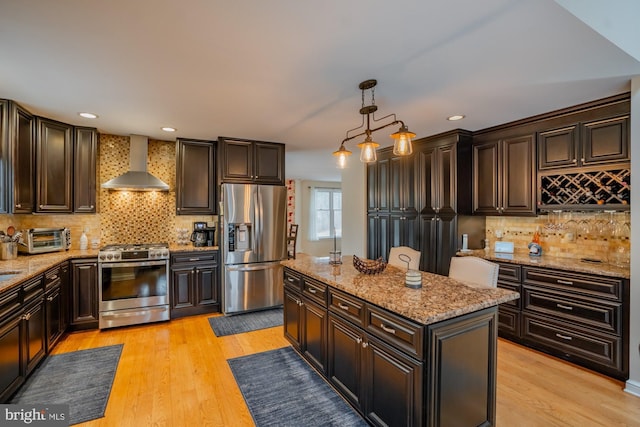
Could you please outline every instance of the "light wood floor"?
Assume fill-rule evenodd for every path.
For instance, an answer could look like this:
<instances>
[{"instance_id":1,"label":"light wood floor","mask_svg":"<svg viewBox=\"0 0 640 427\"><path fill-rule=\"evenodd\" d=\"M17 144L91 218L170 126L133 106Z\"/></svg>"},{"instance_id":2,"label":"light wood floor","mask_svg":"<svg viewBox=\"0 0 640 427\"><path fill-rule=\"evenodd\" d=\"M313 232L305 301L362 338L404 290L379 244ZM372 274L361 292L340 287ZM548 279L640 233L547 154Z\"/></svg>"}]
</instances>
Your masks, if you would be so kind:
<instances>
[{"instance_id":1,"label":"light wood floor","mask_svg":"<svg viewBox=\"0 0 640 427\"><path fill-rule=\"evenodd\" d=\"M205 314L161 323L99 331L78 332L67 335L54 349L54 354L122 343L124 346L104 418L80 424L86 426L138 427L143 426L252 426L253 422L225 359L287 346L280 327L217 338L211 330ZM498 353L497 425L501 427L521 426L640 426L640 398L622 391L625 384L499 339Z\"/></svg>"}]
</instances>

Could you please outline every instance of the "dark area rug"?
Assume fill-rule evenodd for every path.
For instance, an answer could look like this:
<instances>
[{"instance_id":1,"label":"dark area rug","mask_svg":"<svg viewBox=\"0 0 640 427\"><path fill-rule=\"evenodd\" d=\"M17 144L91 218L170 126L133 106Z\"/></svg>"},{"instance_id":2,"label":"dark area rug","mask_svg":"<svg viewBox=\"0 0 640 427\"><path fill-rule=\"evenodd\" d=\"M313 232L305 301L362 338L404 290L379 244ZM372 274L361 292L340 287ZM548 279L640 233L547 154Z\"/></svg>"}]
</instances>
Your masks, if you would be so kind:
<instances>
[{"instance_id":1,"label":"dark area rug","mask_svg":"<svg viewBox=\"0 0 640 427\"><path fill-rule=\"evenodd\" d=\"M10 403L15 404L69 404L69 425L75 424L103 417L111 390L113 381L120 357L123 344L72 352L50 356L37 368L19 390Z\"/></svg>"},{"instance_id":2,"label":"dark area rug","mask_svg":"<svg viewBox=\"0 0 640 427\"><path fill-rule=\"evenodd\" d=\"M356 411L347 403L291 347L283 348L227 360L251 413L257 427L272 426L369 426Z\"/></svg>"},{"instance_id":3,"label":"dark area rug","mask_svg":"<svg viewBox=\"0 0 640 427\"><path fill-rule=\"evenodd\" d=\"M212 317L208 319L212 329L218 337L246 332L273 327L283 325L283 309L279 308L266 310L227 316L222 316Z\"/></svg>"}]
</instances>

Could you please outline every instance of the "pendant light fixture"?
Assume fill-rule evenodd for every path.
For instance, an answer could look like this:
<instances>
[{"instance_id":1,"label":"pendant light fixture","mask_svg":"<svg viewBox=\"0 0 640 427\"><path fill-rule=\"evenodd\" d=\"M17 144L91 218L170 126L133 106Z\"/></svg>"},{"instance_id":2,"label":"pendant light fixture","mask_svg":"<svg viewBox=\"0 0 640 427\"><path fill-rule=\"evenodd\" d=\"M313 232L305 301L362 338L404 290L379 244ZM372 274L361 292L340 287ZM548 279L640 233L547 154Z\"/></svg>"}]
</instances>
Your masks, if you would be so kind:
<instances>
[{"instance_id":1,"label":"pendant light fixture","mask_svg":"<svg viewBox=\"0 0 640 427\"><path fill-rule=\"evenodd\" d=\"M394 140L393 154L397 156L404 156L412 154L412 146L411 139L415 137L415 133L409 131L407 126L402 121L397 119L395 114L390 114L379 119L376 119L374 114L377 110L375 103L375 96L374 89L377 84L375 79L364 80L358 85L362 93L362 105L359 112L362 116L362 124L356 128L348 130L345 138L341 143L340 147L332 154L337 157L338 168L345 168L347 157L353 153L344 147L344 143L359 137L366 135L365 140L357 145L361 150L360 161L368 163L377 161L376 150L381 145L371 139L372 133L390 126L401 125L398 131L390 135ZM371 100L369 105L365 105L365 91L371 91ZM388 119L392 119L390 122L371 129L371 125ZM356 134L351 134L359 130L363 130Z\"/></svg>"}]
</instances>

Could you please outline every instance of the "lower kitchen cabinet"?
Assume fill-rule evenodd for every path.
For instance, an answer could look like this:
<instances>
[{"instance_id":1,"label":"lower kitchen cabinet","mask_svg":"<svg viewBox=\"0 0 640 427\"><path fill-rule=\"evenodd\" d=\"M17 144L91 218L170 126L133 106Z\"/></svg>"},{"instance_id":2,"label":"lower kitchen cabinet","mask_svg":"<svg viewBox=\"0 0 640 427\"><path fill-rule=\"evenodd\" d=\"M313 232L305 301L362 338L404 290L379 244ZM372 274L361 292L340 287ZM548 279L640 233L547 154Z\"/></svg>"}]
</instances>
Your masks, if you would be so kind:
<instances>
[{"instance_id":1,"label":"lower kitchen cabinet","mask_svg":"<svg viewBox=\"0 0 640 427\"><path fill-rule=\"evenodd\" d=\"M25 341L25 325L20 303L20 286L3 294L0 298L0 396L0 402L6 402L9 397L15 392L24 381L26 376L24 360L26 352L24 343Z\"/></svg>"},{"instance_id":2,"label":"lower kitchen cabinet","mask_svg":"<svg viewBox=\"0 0 640 427\"><path fill-rule=\"evenodd\" d=\"M45 288L46 338L46 343L47 353L51 350L64 334L68 325L68 314L69 306L68 302L69 274L69 265L67 261L49 270L44 274Z\"/></svg>"},{"instance_id":3,"label":"lower kitchen cabinet","mask_svg":"<svg viewBox=\"0 0 640 427\"><path fill-rule=\"evenodd\" d=\"M220 312L220 291L219 274L218 251L195 251L175 253L171 255L171 272L170 297L171 317L175 318L199 314Z\"/></svg>"},{"instance_id":4,"label":"lower kitchen cabinet","mask_svg":"<svg viewBox=\"0 0 640 427\"><path fill-rule=\"evenodd\" d=\"M71 309L70 328L76 330L93 329L97 329L99 323L98 300L99 296L98 289L98 270L97 259L79 259L71 261Z\"/></svg>"},{"instance_id":5,"label":"lower kitchen cabinet","mask_svg":"<svg viewBox=\"0 0 640 427\"><path fill-rule=\"evenodd\" d=\"M423 365L380 341L348 322L330 312L329 319L328 371L327 375L332 384L375 425L386 426L422 426L422 387Z\"/></svg>"},{"instance_id":6,"label":"lower kitchen cabinet","mask_svg":"<svg viewBox=\"0 0 640 427\"><path fill-rule=\"evenodd\" d=\"M283 307L284 313L284 335L300 353L304 354L307 360L320 372L326 373L327 347L327 322L326 299L326 285L308 279L304 282L292 271L285 272L284 299ZM307 292L316 298L307 297ZM301 286L305 286L303 291L301 293Z\"/></svg>"},{"instance_id":7,"label":"lower kitchen cabinet","mask_svg":"<svg viewBox=\"0 0 640 427\"><path fill-rule=\"evenodd\" d=\"M499 308L499 333L502 337L623 381L628 380L629 370L628 362L629 344L629 281L625 279L537 267L524 266L500 261L498 286L521 293L520 299L501 304Z\"/></svg>"}]
</instances>

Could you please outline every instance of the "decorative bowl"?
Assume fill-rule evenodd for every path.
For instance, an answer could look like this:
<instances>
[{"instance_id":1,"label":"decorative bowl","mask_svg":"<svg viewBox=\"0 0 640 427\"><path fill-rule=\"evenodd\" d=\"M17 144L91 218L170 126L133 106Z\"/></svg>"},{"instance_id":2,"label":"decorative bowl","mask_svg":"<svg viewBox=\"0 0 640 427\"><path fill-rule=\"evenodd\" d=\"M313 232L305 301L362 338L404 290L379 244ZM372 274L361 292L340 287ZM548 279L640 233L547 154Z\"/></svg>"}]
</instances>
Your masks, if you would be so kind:
<instances>
[{"instance_id":1,"label":"decorative bowl","mask_svg":"<svg viewBox=\"0 0 640 427\"><path fill-rule=\"evenodd\" d=\"M381 257L375 260L371 260L361 259L354 255L353 258L353 264L355 269L364 274L376 274L380 273L385 270L387 264Z\"/></svg>"}]
</instances>

